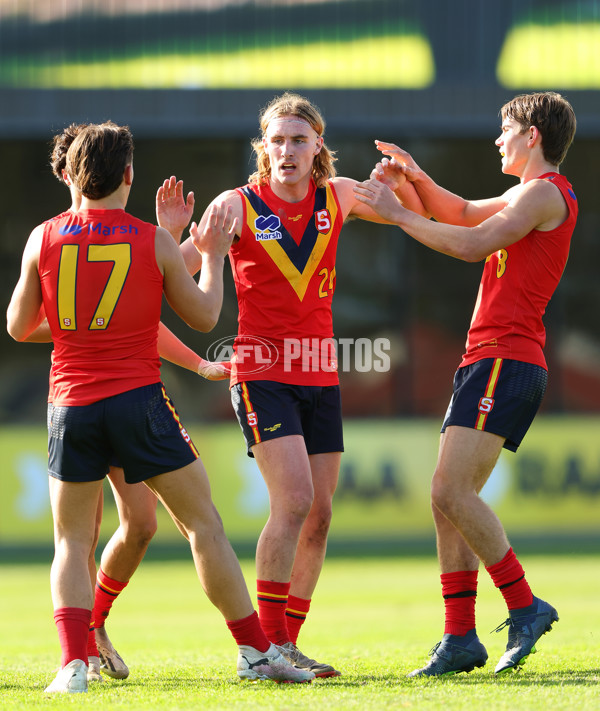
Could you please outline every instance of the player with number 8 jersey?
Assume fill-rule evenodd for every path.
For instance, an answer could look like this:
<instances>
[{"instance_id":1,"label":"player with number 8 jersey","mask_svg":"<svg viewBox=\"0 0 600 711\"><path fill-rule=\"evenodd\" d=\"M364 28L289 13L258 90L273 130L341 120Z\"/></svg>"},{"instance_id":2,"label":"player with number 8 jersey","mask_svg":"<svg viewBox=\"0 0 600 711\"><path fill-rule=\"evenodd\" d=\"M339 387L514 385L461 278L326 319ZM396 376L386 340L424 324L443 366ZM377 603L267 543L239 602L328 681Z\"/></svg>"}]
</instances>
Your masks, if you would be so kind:
<instances>
[{"instance_id":1,"label":"player with number 8 jersey","mask_svg":"<svg viewBox=\"0 0 600 711\"><path fill-rule=\"evenodd\" d=\"M475 620L478 569L481 562L506 602L509 617L498 629L509 628L506 649L495 668L496 674L519 669L536 649L536 642L559 620L555 607L535 596L497 515L479 495L504 448L516 453L541 404L548 377L543 348L545 344L544 313L564 271L578 211L576 197L569 182L558 172L577 130L575 115L571 104L560 94L548 91L517 95L501 108L501 134L495 141L501 157L502 172L519 180L500 196L468 201L436 184L403 149L389 142L375 142L387 157L377 164L372 178L356 188L360 199L400 226L405 233L432 249L470 262L486 260L465 353L454 378L453 392L441 429L439 454L431 485L431 505L435 526L445 618L443 639L433 649L430 662L410 673L411 677L448 675L485 666L488 656L477 635ZM435 223L407 212L397 199L394 178L398 171L410 180Z\"/></svg>"},{"instance_id":2,"label":"player with number 8 jersey","mask_svg":"<svg viewBox=\"0 0 600 711\"><path fill-rule=\"evenodd\" d=\"M535 229L530 231L525 238L496 251L487 258L482 277L475 309L467 338L466 350L461 365L468 365L487 357L512 359L547 367L543 351L546 339L545 327L542 320L546 307L562 276L568 257L571 239L578 213L577 201L571 185L564 176L555 171L539 175L539 179L550 182L560 190L567 209L567 218L554 229L543 231Z\"/></svg>"}]
</instances>

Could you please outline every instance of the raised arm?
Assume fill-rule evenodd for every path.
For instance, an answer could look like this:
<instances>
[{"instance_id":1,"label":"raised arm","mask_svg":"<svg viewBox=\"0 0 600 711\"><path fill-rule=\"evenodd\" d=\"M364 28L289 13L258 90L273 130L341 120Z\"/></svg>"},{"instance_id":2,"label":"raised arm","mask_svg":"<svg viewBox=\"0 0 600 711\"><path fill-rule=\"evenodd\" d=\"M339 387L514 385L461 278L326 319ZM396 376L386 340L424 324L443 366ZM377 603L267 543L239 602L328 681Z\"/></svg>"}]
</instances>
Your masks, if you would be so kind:
<instances>
[{"instance_id":1,"label":"raised arm","mask_svg":"<svg viewBox=\"0 0 600 711\"><path fill-rule=\"evenodd\" d=\"M510 191L499 197L481 200L469 201L441 187L428 175L420 168L409 153L392 143L375 140L376 147L394 163L405 175L407 179L414 187L427 213L434 217L436 221L455 225L474 226L479 224L505 207L509 202Z\"/></svg>"},{"instance_id":2,"label":"raised arm","mask_svg":"<svg viewBox=\"0 0 600 711\"><path fill-rule=\"evenodd\" d=\"M388 221L374 210L368 205L360 202L357 198L354 189L360 182L346 177L335 177L331 181L335 189L340 205L344 219L351 218L358 218L367 221L386 224ZM424 213L423 207L414 189L408 188L407 195L412 195L413 200L408 199L408 207L420 214ZM399 204L402 204L399 197L397 199Z\"/></svg>"},{"instance_id":3,"label":"raised arm","mask_svg":"<svg viewBox=\"0 0 600 711\"><path fill-rule=\"evenodd\" d=\"M551 229L564 221L567 208L557 187L544 180L534 180L522 186L506 207L474 227L458 226L433 222L411 212L402 207L388 186L375 179L369 179L355 188L359 200L370 206L389 221L395 223L416 240L435 250L465 261L473 262L482 260L499 249L507 247L521 239L533 229Z\"/></svg>"},{"instance_id":4,"label":"raised arm","mask_svg":"<svg viewBox=\"0 0 600 711\"><path fill-rule=\"evenodd\" d=\"M156 213L158 224L169 232L179 245L183 232L192 218L195 201L193 192L189 192L185 200L183 196L183 180L177 180L175 176L170 176L158 189L156 197Z\"/></svg>"},{"instance_id":5,"label":"raised arm","mask_svg":"<svg viewBox=\"0 0 600 711\"><path fill-rule=\"evenodd\" d=\"M201 253L202 267L198 286L188 273L181 252L167 231L159 227L156 233L156 253L157 263L164 276L164 292L168 302L175 312L192 328L202 331L210 331L217 322L223 300L223 264L237 226L237 221L233 219L231 211L224 206L213 205L210 209L205 225L201 231L194 222L190 228L195 247Z\"/></svg>"},{"instance_id":6,"label":"raised arm","mask_svg":"<svg viewBox=\"0 0 600 711\"><path fill-rule=\"evenodd\" d=\"M243 206L241 196L234 190L230 190L222 193L212 201L205 211L197 227L198 232L201 234L206 227L212 208L223 206L230 209L232 220L236 222L235 231L235 236L241 236L241 229L243 217ZM202 265L202 256L196 247L192 235L181 244L181 249L188 272L193 275L199 270Z\"/></svg>"}]
</instances>

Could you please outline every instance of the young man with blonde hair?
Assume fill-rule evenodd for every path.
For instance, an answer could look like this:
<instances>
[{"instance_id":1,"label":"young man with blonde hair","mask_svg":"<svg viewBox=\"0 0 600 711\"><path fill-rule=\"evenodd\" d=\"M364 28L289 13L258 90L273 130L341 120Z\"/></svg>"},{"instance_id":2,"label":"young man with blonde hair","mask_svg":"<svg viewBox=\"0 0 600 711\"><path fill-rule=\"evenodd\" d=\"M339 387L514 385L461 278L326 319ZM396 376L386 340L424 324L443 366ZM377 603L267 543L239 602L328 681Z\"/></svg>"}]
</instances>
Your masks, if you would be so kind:
<instances>
[{"instance_id":1,"label":"young man with blonde hair","mask_svg":"<svg viewBox=\"0 0 600 711\"><path fill-rule=\"evenodd\" d=\"M332 299L336 282L335 258L340 230L348 216L384 223L374 211L360 202L354 193L355 180L336 176L334 155L324 143L325 122L317 107L304 97L288 92L271 101L260 114L261 136L253 142L257 168L246 185L220 194L203 215L199 228L205 225L212 206L222 203L230 208L238 226L229 257L236 287L239 310L239 325L232 362L231 389L233 405L245 438L248 454L255 458L269 491L270 513L256 550L257 593L260 621L269 639L277 644L288 660L322 678L340 675L331 664L317 662L303 654L295 643L306 616L323 565L343 445L340 393L332 323ZM196 273L202 260L190 239L181 245L189 272ZM415 194L412 208L421 206Z\"/></svg>"}]
</instances>

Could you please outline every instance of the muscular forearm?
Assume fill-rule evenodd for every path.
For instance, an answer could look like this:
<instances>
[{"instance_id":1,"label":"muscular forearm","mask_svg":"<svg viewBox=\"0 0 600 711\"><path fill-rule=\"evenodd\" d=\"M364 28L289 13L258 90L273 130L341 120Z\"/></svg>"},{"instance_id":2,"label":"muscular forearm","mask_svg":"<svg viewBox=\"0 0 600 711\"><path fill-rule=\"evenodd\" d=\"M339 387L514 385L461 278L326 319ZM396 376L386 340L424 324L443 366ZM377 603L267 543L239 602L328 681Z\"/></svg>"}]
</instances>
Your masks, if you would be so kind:
<instances>
[{"instance_id":1,"label":"muscular forearm","mask_svg":"<svg viewBox=\"0 0 600 711\"><path fill-rule=\"evenodd\" d=\"M202 257L202 267L198 284L198 287L204 296L204 303L205 313L208 320L213 321L211 328L216 324L220 314L223 300L223 277L224 257L220 256L203 254Z\"/></svg>"},{"instance_id":2,"label":"muscular forearm","mask_svg":"<svg viewBox=\"0 0 600 711\"><path fill-rule=\"evenodd\" d=\"M425 207L414 185L408 181L404 181L402 185L394 191L395 194L401 202L404 207L419 215L428 218L432 215L430 213Z\"/></svg>"},{"instance_id":3,"label":"muscular forearm","mask_svg":"<svg viewBox=\"0 0 600 711\"><path fill-rule=\"evenodd\" d=\"M439 222L456 225L468 225L467 211L468 201L436 184L426 173L420 172L419 177L411 183L414 187L416 192L426 211Z\"/></svg>"}]
</instances>

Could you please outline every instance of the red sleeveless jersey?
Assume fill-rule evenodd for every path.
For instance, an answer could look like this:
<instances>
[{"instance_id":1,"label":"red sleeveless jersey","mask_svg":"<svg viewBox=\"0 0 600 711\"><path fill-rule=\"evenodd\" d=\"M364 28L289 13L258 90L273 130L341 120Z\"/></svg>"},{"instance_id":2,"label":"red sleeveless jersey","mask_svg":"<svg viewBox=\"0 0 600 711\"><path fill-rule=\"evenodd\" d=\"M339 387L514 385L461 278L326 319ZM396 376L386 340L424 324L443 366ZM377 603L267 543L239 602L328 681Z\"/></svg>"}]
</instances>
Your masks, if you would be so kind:
<instances>
[{"instance_id":1,"label":"red sleeveless jersey","mask_svg":"<svg viewBox=\"0 0 600 711\"><path fill-rule=\"evenodd\" d=\"M332 313L332 299L335 288L335 261L338 240L343 221L334 187L329 183L320 189L312 181L306 198L298 203L285 202L275 195L269 185L247 185L237 190L243 201L244 214L240 240L231 247L229 255L239 304L238 333L234 345L231 384L251 380L268 380L301 385L334 385L338 383L336 350L333 340Z\"/></svg>"},{"instance_id":2,"label":"red sleeveless jersey","mask_svg":"<svg viewBox=\"0 0 600 711\"><path fill-rule=\"evenodd\" d=\"M39 270L44 306L54 341L50 378L50 397L56 406L86 405L138 387L160 382L160 363L157 346L163 287L163 277L155 261L155 226L140 220L119 209L104 210L95 209L64 213L45 223L39 262Z\"/></svg>"},{"instance_id":3,"label":"red sleeveless jersey","mask_svg":"<svg viewBox=\"0 0 600 711\"><path fill-rule=\"evenodd\" d=\"M533 230L519 241L492 254L486 261L461 366L467 365L485 358L498 357L522 361L547 367L543 352L546 336L542 319L548 303L560 280L568 258L571 237L575 226L578 212L577 200L570 183L560 174L552 172L541 175L540 178L550 181L559 188L568 206L568 216L562 224L553 230L545 231Z\"/></svg>"}]
</instances>

